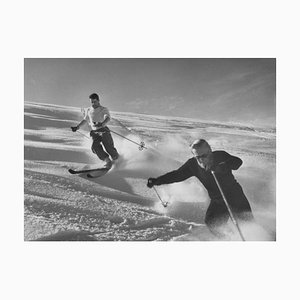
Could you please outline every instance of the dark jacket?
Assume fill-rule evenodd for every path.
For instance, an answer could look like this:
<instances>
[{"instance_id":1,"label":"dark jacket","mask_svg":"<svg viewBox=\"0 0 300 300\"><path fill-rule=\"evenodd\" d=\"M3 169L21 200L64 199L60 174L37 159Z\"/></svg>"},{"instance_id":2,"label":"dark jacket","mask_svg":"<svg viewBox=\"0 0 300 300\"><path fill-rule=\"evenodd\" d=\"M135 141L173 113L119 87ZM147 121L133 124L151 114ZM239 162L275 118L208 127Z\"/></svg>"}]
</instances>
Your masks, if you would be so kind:
<instances>
[{"instance_id":1,"label":"dark jacket","mask_svg":"<svg viewBox=\"0 0 300 300\"><path fill-rule=\"evenodd\" d=\"M179 182L183 181L193 176L197 177L207 190L211 200L215 200L222 199L222 196L214 179L211 171L207 171L203 168L200 167L196 159L197 158L191 158L183 165L178 169L165 174L155 179L155 185L170 184L170 183ZM240 158L233 156L228 153L224 151L212 151L213 159L212 169L216 170L215 174L225 194L231 194L234 190L239 191L241 188L235 179L232 173L232 170L236 170L242 165L242 161ZM222 170L218 170L217 165L224 162Z\"/></svg>"}]
</instances>

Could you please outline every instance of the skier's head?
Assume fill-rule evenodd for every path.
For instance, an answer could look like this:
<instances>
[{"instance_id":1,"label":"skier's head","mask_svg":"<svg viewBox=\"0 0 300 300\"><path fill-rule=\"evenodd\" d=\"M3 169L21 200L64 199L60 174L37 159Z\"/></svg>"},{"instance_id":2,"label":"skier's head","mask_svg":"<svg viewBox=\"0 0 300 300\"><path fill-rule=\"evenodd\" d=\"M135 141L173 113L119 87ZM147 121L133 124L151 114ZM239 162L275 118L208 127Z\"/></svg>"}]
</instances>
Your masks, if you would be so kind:
<instances>
[{"instance_id":1,"label":"skier's head","mask_svg":"<svg viewBox=\"0 0 300 300\"><path fill-rule=\"evenodd\" d=\"M206 140L202 139L196 139L191 145L191 149L192 153L197 160L200 166L206 168L210 166L212 157L211 155L212 151L210 146Z\"/></svg>"},{"instance_id":2,"label":"skier's head","mask_svg":"<svg viewBox=\"0 0 300 300\"><path fill-rule=\"evenodd\" d=\"M95 108L99 107L100 105L99 95L95 93L94 93L90 95L89 98L91 102L92 107Z\"/></svg>"}]
</instances>

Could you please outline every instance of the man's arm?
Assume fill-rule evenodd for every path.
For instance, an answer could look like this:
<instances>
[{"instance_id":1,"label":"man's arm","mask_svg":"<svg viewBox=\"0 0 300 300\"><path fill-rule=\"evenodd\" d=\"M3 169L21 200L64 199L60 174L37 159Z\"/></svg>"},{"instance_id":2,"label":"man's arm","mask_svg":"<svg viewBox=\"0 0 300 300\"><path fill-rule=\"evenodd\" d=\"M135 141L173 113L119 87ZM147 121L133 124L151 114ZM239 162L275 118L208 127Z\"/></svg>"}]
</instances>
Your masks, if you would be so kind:
<instances>
[{"instance_id":1,"label":"man's arm","mask_svg":"<svg viewBox=\"0 0 300 300\"><path fill-rule=\"evenodd\" d=\"M228 153L224 151L224 157L223 161L218 165L220 165L224 164L225 165L232 170L236 170L242 165L243 161L238 157L231 155Z\"/></svg>"},{"instance_id":2,"label":"man's arm","mask_svg":"<svg viewBox=\"0 0 300 300\"><path fill-rule=\"evenodd\" d=\"M154 185L158 185L167 184L184 181L185 180L193 176L194 175L190 166L190 160L187 161L187 162L178 169L167 173L157 178L150 178L149 177L147 186L151 188Z\"/></svg>"},{"instance_id":3,"label":"man's arm","mask_svg":"<svg viewBox=\"0 0 300 300\"><path fill-rule=\"evenodd\" d=\"M77 125L78 129L83 125L87 123L88 122L84 119Z\"/></svg>"},{"instance_id":4,"label":"man's arm","mask_svg":"<svg viewBox=\"0 0 300 300\"><path fill-rule=\"evenodd\" d=\"M242 165L243 161L238 157L231 155L228 153L224 151L220 152L218 161L212 168L212 170L216 172L221 173L227 172L231 170L236 170Z\"/></svg>"},{"instance_id":5,"label":"man's arm","mask_svg":"<svg viewBox=\"0 0 300 300\"><path fill-rule=\"evenodd\" d=\"M100 128L105 127L110 120L111 119L109 115L105 114L104 117L104 121L102 122L94 123L94 125L98 128Z\"/></svg>"},{"instance_id":6,"label":"man's arm","mask_svg":"<svg viewBox=\"0 0 300 300\"><path fill-rule=\"evenodd\" d=\"M77 126L71 127L72 131L75 132L83 125L87 122L84 118Z\"/></svg>"},{"instance_id":7,"label":"man's arm","mask_svg":"<svg viewBox=\"0 0 300 300\"><path fill-rule=\"evenodd\" d=\"M243 161L239 158L235 156L231 156L226 163L232 170L236 170L242 165Z\"/></svg>"}]
</instances>

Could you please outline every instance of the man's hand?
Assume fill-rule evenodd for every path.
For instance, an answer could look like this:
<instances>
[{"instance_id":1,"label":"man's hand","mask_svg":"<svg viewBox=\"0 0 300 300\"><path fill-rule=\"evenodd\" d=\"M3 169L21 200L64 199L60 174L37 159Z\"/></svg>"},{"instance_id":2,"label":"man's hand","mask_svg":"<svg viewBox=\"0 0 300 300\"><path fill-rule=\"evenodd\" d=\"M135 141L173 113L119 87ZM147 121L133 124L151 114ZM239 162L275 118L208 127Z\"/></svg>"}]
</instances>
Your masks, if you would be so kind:
<instances>
[{"instance_id":1,"label":"man's hand","mask_svg":"<svg viewBox=\"0 0 300 300\"><path fill-rule=\"evenodd\" d=\"M147 187L150 188L151 188L155 185L156 179L154 178L149 178L147 183Z\"/></svg>"},{"instance_id":2,"label":"man's hand","mask_svg":"<svg viewBox=\"0 0 300 300\"><path fill-rule=\"evenodd\" d=\"M75 127L71 127L71 129L74 133L75 132L79 129L78 126L73 126Z\"/></svg>"},{"instance_id":3,"label":"man's hand","mask_svg":"<svg viewBox=\"0 0 300 300\"><path fill-rule=\"evenodd\" d=\"M93 137L97 137L98 135L96 131L95 130L91 130L90 132L90 136Z\"/></svg>"},{"instance_id":4,"label":"man's hand","mask_svg":"<svg viewBox=\"0 0 300 300\"><path fill-rule=\"evenodd\" d=\"M104 125L103 124L102 122L92 122L95 124L93 125L99 128L100 128Z\"/></svg>"}]
</instances>

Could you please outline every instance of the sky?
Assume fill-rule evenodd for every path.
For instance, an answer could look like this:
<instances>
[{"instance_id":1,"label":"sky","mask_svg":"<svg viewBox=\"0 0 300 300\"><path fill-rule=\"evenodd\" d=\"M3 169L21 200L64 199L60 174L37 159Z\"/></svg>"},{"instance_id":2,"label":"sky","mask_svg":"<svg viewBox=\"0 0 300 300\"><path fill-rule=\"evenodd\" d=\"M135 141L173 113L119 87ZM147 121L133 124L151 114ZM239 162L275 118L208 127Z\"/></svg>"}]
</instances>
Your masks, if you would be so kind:
<instances>
[{"instance_id":1,"label":"sky","mask_svg":"<svg viewBox=\"0 0 300 300\"><path fill-rule=\"evenodd\" d=\"M272 58L230 58L209 59L205 58L106 58L25 58L24 62L25 74L25 101L81 107L88 107L90 104L88 96L96 91L100 96L102 105L108 107L111 111L130 112L159 115L193 118L210 121L225 122L236 122L240 123L271 126L275 127L276 121L276 59Z\"/></svg>"}]
</instances>

